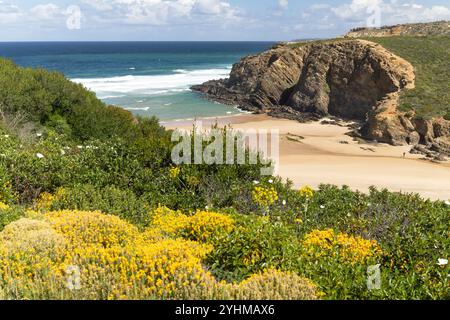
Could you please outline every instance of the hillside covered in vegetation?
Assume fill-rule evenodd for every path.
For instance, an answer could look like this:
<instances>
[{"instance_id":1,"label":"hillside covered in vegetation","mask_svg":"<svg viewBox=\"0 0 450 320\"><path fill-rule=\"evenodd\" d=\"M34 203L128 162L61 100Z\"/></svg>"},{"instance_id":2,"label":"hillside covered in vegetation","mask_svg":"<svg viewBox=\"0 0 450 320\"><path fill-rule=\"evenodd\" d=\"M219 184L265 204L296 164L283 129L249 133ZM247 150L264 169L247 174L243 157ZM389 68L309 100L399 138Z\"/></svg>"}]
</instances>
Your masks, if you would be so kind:
<instances>
[{"instance_id":1,"label":"hillside covered in vegetation","mask_svg":"<svg viewBox=\"0 0 450 320\"><path fill-rule=\"evenodd\" d=\"M399 107L401 111L413 111L419 117L429 119L437 117L443 117L447 120L450 120L450 85L448 77L450 73L450 36L429 36L425 37L411 36L403 37L372 37L366 39L380 44L394 53L412 63L415 69L416 76L414 89L405 91L401 95Z\"/></svg>"},{"instance_id":2,"label":"hillside covered in vegetation","mask_svg":"<svg viewBox=\"0 0 450 320\"><path fill-rule=\"evenodd\" d=\"M160 126L157 119L136 118L120 108L105 105L81 86L71 83L58 73L20 68L5 59L0 62L0 299L449 299L448 267L449 239L449 203L425 201L416 195L405 195L374 189L367 195L344 188L322 185L318 191L307 187L297 190L277 177L260 176L261 165L174 165L171 160L171 133ZM367 268L374 265L381 265L381 287L374 291L367 288Z\"/></svg>"}]
</instances>

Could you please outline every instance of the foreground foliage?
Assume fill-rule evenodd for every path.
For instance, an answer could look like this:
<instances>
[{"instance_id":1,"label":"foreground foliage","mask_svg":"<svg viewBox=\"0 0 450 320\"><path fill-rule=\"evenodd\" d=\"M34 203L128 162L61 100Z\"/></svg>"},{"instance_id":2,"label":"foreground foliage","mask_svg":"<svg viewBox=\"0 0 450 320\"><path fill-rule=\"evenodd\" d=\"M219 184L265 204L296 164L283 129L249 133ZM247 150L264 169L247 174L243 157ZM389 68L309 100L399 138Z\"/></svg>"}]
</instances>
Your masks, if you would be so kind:
<instances>
[{"instance_id":1,"label":"foreground foliage","mask_svg":"<svg viewBox=\"0 0 450 320\"><path fill-rule=\"evenodd\" d=\"M0 298L9 299L388 299L449 299L448 265L450 212L448 203L425 200L416 195L405 195L372 189L369 194L354 192L345 187L323 186L316 190L306 186L298 190L278 177L261 176L261 165L174 165L171 160L171 133L160 126L156 119L136 119L121 109L106 106L81 86L70 83L61 75L40 70L22 69L0 59L0 220ZM376 290L368 290L368 266L380 265L382 286Z\"/></svg>"},{"instance_id":2,"label":"foreground foliage","mask_svg":"<svg viewBox=\"0 0 450 320\"><path fill-rule=\"evenodd\" d=\"M258 297L268 299L315 299L321 296L313 283L294 274L272 270L256 275L241 283L229 284L218 282L204 268L200 261L214 249L210 245L178 238L161 238L156 240L146 236L146 232L139 232L137 228L116 217L104 215L98 212L62 211L46 213L29 212L33 219L24 218L10 224L0 234L1 286L4 297L16 299L190 299L248 299ZM197 213L198 217L190 223L190 229L196 230L209 221L203 213ZM222 231L218 224L216 231L227 232L225 227ZM218 218L223 217L218 214L213 215ZM224 220L231 219L223 215Z\"/></svg>"}]
</instances>

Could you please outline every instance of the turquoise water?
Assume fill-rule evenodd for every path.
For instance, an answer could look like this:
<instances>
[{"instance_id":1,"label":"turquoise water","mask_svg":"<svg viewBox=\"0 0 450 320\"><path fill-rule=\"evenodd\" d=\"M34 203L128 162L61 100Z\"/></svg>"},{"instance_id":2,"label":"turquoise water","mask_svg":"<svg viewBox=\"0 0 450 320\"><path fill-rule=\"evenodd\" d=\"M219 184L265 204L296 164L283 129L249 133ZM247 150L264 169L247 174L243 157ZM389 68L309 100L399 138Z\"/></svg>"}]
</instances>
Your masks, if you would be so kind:
<instances>
[{"instance_id":1,"label":"turquoise water","mask_svg":"<svg viewBox=\"0 0 450 320\"><path fill-rule=\"evenodd\" d=\"M233 115L241 113L236 107L222 105L204 100L199 94L190 91L190 86L210 80L228 77L232 65L244 56L264 51L274 44L266 42L69 42L38 42L36 43L0 43L0 55L11 59L21 66L41 67L62 72L70 79L83 85L96 93L98 97L107 103L120 106L136 114L146 116L156 116L163 121Z\"/></svg>"}]
</instances>

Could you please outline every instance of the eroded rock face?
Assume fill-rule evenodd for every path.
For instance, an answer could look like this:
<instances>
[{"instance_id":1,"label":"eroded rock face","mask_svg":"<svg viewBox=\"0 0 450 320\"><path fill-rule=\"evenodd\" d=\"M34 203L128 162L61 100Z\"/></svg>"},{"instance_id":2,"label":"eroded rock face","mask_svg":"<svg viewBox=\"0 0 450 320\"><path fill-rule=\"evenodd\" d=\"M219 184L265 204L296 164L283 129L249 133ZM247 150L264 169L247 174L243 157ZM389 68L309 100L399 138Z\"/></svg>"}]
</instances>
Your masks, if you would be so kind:
<instances>
[{"instance_id":1,"label":"eroded rock face","mask_svg":"<svg viewBox=\"0 0 450 320\"><path fill-rule=\"evenodd\" d=\"M284 111L289 110L325 116L329 114L343 118L365 120L367 114L386 94L397 91L414 81L413 67L406 62L398 68L397 58L378 45L358 40L343 40L324 44L316 43L296 48L285 46L254 56L245 58L234 66L229 79L209 82L201 86L195 86L194 90L203 92L211 98L221 100L230 104L237 104L250 111L277 113L282 105Z\"/></svg>"},{"instance_id":2,"label":"eroded rock face","mask_svg":"<svg viewBox=\"0 0 450 320\"><path fill-rule=\"evenodd\" d=\"M229 79L211 81L192 89L204 93L208 98L224 103L238 106L246 110L258 113L267 113L273 116L299 120L317 119L328 115L350 120L357 120L364 123L361 132L364 138L397 145L435 142L439 136L445 145L448 134L448 121L443 120L433 125L410 119L405 115L397 111L399 93L404 89L414 88L415 75L413 66L405 60L393 54L377 44L362 40L345 39L323 42L315 42L296 45L282 45L258 55L246 57L234 65Z\"/></svg>"}]
</instances>

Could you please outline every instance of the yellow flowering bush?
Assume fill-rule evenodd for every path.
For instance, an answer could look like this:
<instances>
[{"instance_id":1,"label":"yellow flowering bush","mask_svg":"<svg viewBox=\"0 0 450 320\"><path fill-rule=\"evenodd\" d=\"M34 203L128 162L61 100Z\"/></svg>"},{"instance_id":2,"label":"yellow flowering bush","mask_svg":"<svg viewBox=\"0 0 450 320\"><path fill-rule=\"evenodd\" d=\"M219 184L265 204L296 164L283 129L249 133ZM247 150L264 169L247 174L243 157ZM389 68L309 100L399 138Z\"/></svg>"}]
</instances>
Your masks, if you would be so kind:
<instances>
[{"instance_id":1,"label":"yellow flowering bush","mask_svg":"<svg viewBox=\"0 0 450 320\"><path fill-rule=\"evenodd\" d=\"M63 236L59 234L47 223L43 221L27 219L21 219L8 225L0 234L0 286L8 297L16 299L32 299L45 294L58 287L55 283L62 282L62 274L59 267L62 262L66 248L66 242Z\"/></svg>"},{"instance_id":2,"label":"yellow flowering bush","mask_svg":"<svg viewBox=\"0 0 450 320\"><path fill-rule=\"evenodd\" d=\"M379 256L381 253L381 249L375 240L367 240L357 236L353 236L343 233L337 233L332 229L327 229L325 230L313 230L304 237L303 244L307 254L315 258L319 258L327 256L333 257L344 263L354 264L367 262L372 257Z\"/></svg>"},{"instance_id":3,"label":"yellow flowering bush","mask_svg":"<svg viewBox=\"0 0 450 320\"><path fill-rule=\"evenodd\" d=\"M148 237L157 237L159 233L174 237L181 237L202 242L207 242L216 237L220 237L230 232L234 229L234 220L229 216L218 213L205 211L198 211L192 216L188 216L178 211L174 211L164 207L160 207L153 212L153 218L152 225L146 233Z\"/></svg>"},{"instance_id":4,"label":"yellow flowering bush","mask_svg":"<svg viewBox=\"0 0 450 320\"><path fill-rule=\"evenodd\" d=\"M303 197L308 198L312 198L314 195L314 189L312 187L308 186L303 186L299 191L300 195Z\"/></svg>"},{"instance_id":5,"label":"yellow flowering bush","mask_svg":"<svg viewBox=\"0 0 450 320\"><path fill-rule=\"evenodd\" d=\"M263 272L256 274L245 280L239 284L234 284L224 285L226 289L224 293L229 295L227 298L238 300L317 300L323 295L318 289L314 283L307 279L303 278L292 272L284 272L274 269L270 269Z\"/></svg>"},{"instance_id":6,"label":"yellow flowering bush","mask_svg":"<svg viewBox=\"0 0 450 320\"><path fill-rule=\"evenodd\" d=\"M148 230L141 232L135 227L116 217L103 214L99 212L63 211L45 213L34 211L29 213L34 219L24 218L9 224L0 234L0 289L2 296L17 299L215 299L219 298L234 299L314 299L319 297L315 285L293 273L283 273L272 269L254 276L239 284L229 284L217 281L202 265L203 260L214 248L210 245L190 240L153 237ZM158 208L155 222L166 231L185 232L187 236L207 242L207 238L234 229L234 221L229 217L216 213L199 211L191 218L166 208ZM168 229L167 222L179 217L183 223L181 231L174 229Z\"/></svg>"},{"instance_id":7,"label":"yellow flowering bush","mask_svg":"<svg viewBox=\"0 0 450 320\"><path fill-rule=\"evenodd\" d=\"M74 246L96 245L104 247L123 246L135 242L139 236L137 228L115 216L107 215L97 212L73 211L63 211L51 212L44 215L44 218L49 221L53 228L60 233Z\"/></svg>"},{"instance_id":8,"label":"yellow flowering bush","mask_svg":"<svg viewBox=\"0 0 450 320\"><path fill-rule=\"evenodd\" d=\"M52 205L55 200L55 196L50 193L46 192L45 192L41 194L40 195L38 199L37 199L35 204L34 207L37 211L45 211L50 210Z\"/></svg>"},{"instance_id":9,"label":"yellow flowering bush","mask_svg":"<svg viewBox=\"0 0 450 320\"><path fill-rule=\"evenodd\" d=\"M152 212L152 221L150 229L154 230L168 236L174 236L179 235L179 232L184 229L187 225L189 220L188 216L179 211L172 210L166 207L160 207Z\"/></svg>"},{"instance_id":10,"label":"yellow flowering bush","mask_svg":"<svg viewBox=\"0 0 450 320\"><path fill-rule=\"evenodd\" d=\"M116 217L105 215L99 212L65 211L43 213L34 211L30 213L35 219L25 218L10 224L0 233L0 287L6 296L18 299L72 299L76 298L89 299L177 299L212 298L218 287L217 281L203 268L202 261L212 250L212 246L182 239L150 239L146 237L147 231L140 233L137 228ZM196 230L201 230L205 216L229 223L229 221L216 214L201 213L190 222L192 226L200 225ZM66 270L79 270L79 287L71 290L67 284L70 276Z\"/></svg>"},{"instance_id":11,"label":"yellow flowering bush","mask_svg":"<svg viewBox=\"0 0 450 320\"><path fill-rule=\"evenodd\" d=\"M198 241L203 242L208 242L211 238L220 237L233 231L234 227L234 220L229 216L213 212L202 211L198 211L197 213L189 218L187 225L184 231L188 238Z\"/></svg>"},{"instance_id":12,"label":"yellow flowering bush","mask_svg":"<svg viewBox=\"0 0 450 320\"><path fill-rule=\"evenodd\" d=\"M75 249L71 254L69 260L71 264L80 266L81 283L85 291L95 293L92 298L101 299L181 299L189 297L189 288L195 288L199 291L206 286L205 281L209 281L212 276L202 268L201 261L212 248L197 243L180 240L168 239L149 244L139 243L132 245L105 248L97 246L90 246Z\"/></svg>"},{"instance_id":13,"label":"yellow flowering bush","mask_svg":"<svg viewBox=\"0 0 450 320\"><path fill-rule=\"evenodd\" d=\"M252 197L254 201L254 202L263 207L268 207L274 204L279 198L278 194L275 188L273 187L262 187L256 186L252 192Z\"/></svg>"},{"instance_id":14,"label":"yellow flowering bush","mask_svg":"<svg viewBox=\"0 0 450 320\"><path fill-rule=\"evenodd\" d=\"M23 218L14 222L13 222L6 226L0 234L0 240L4 247L5 248L12 252L17 251L44 252L48 252L57 247L65 243L64 237L56 232L51 226L50 224L44 221Z\"/></svg>"}]
</instances>

